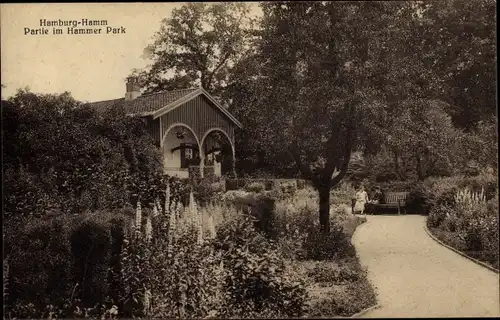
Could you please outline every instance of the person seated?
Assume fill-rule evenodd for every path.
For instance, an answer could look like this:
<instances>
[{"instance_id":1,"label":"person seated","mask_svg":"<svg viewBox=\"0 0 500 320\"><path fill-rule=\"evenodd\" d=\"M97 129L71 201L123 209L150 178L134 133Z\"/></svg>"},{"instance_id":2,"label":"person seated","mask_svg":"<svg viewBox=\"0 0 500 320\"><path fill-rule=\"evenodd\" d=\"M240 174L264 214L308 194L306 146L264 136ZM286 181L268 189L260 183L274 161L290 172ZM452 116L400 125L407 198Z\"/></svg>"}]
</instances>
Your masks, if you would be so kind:
<instances>
[{"instance_id":1,"label":"person seated","mask_svg":"<svg viewBox=\"0 0 500 320\"><path fill-rule=\"evenodd\" d=\"M377 186L375 190L375 192L372 198L373 199L372 203L377 204L383 204L385 199L384 193L382 191L380 187L381 186Z\"/></svg>"}]
</instances>

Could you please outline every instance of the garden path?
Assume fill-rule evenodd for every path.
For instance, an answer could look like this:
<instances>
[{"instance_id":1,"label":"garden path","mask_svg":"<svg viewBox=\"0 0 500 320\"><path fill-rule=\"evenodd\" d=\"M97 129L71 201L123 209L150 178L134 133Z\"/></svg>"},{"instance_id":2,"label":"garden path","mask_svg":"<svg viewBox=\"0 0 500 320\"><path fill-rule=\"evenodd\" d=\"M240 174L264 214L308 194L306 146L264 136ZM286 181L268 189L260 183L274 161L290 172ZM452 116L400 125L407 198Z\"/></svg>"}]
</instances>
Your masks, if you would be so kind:
<instances>
[{"instance_id":1,"label":"garden path","mask_svg":"<svg viewBox=\"0 0 500 320\"><path fill-rule=\"evenodd\" d=\"M358 227L352 238L362 265L368 268L368 276L378 295L379 308L368 312L361 317L365 318L414 317L489 317L500 316L499 275L473 262L442 246L429 237L424 228L426 217L419 215L381 216L367 216L367 222Z\"/></svg>"}]
</instances>

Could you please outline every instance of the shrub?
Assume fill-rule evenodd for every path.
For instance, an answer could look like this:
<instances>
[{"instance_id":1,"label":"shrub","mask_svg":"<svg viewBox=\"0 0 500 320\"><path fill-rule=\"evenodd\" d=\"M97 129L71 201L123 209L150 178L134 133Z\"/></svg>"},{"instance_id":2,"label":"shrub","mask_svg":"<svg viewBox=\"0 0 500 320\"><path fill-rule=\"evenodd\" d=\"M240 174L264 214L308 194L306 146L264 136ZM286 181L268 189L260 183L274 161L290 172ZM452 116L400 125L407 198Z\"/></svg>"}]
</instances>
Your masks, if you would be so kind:
<instances>
[{"instance_id":1,"label":"shrub","mask_svg":"<svg viewBox=\"0 0 500 320\"><path fill-rule=\"evenodd\" d=\"M202 239L202 230L200 213L194 207L181 216L180 207L175 204L171 206L165 205L171 210L165 210L165 214L158 215L155 220L158 227L153 227L153 236L150 240L138 231L127 237L120 258L122 269L119 279L124 286L120 297L121 315L125 317L150 317L173 318L177 317L200 318L208 316L210 311L218 309L217 304L220 297L220 278L217 274L217 261L221 261L214 254L210 242Z\"/></svg>"},{"instance_id":2,"label":"shrub","mask_svg":"<svg viewBox=\"0 0 500 320\"><path fill-rule=\"evenodd\" d=\"M306 188L307 184L307 182L305 180L301 179L297 179L296 185L297 183L297 189L301 190L302 189Z\"/></svg>"},{"instance_id":3,"label":"shrub","mask_svg":"<svg viewBox=\"0 0 500 320\"><path fill-rule=\"evenodd\" d=\"M441 197L436 200L436 206L432 207L427 223L429 227L439 228L437 233L444 241L460 250L465 250L470 255L497 266L498 248L498 204L496 199L486 201L486 194L482 186L479 192L472 192L467 188L456 192L452 200L450 200L450 191L441 192ZM458 184L463 185L463 181Z\"/></svg>"},{"instance_id":4,"label":"shrub","mask_svg":"<svg viewBox=\"0 0 500 320\"><path fill-rule=\"evenodd\" d=\"M56 304L62 304L65 297L69 296L72 288L73 278L71 274L72 259L67 236L69 231L66 227L63 218L36 221L31 219L23 220L27 224L17 229L22 232L16 234L16 241L9 241L10 261L10 284L9 305L13 307L31 304L32 307L22 310L9 309L13 316L21 317L36 318L43 316L42 312L49 303ZM14 230L5 230L9 233ZM17 312L27 312L18 314Z\"/></svg>"},{"instance_id":5,"label":"shrub","mask_svg":"<svg viewBox=\"0 0 500 320\"><path fill-rule=\"evenodd\" d=\"M327 297L313 303L310 307L308 317L345 317L349 317L369 306L373 306L376 302L376 295L367 278L365 270L361 268L356 258L352 258L345 261L345 274L341 270L338 274L344 274L345 278L342 286L335 287L330 290Z\"/></svg>"},{"instance_id":6,"label":"shrub","mask_svg":"<svg viewBox=\"0 0 500 320\"><path fill-rule=\"evenodd\" d=\"M268 179L264 181L265 186L265 190L273 190L275 188L275 184L274 180L270 179Z\"/></svg>"},{"instance_id":7,"label":"shrub","mask_svg":"<svg viewBox=\"0 0 500 320\"><path fill-rule=\"evenodd\" d=\"M81 213L87 210L110 210L120 208L128 204L133 193L145 197L150 193L148 185L160 176L161 160L160 153L154 145L143 119L126 116L124 110L115 109L100 113L75 101L68 93L57 95L48 94L40 95L21 90L1 108L7 117L9 125L2 128L2 133L10 138L6 145L4 161L6 180L4 194L6 214L46 214L55 208L67 214Z\"/></svg>"},{"instance_id":8,"label":"shrub","mask_svg":"<svg viewBox=\"0 0 500 320\"><path fill-rule=\"evenodd\" d=\"M351 200L354 196L356 191L352 186L350 183L342 183L339 185L330 192L331 195L330 200L330 204L338 205L343 204L347 205L351 208Z\"/></svg>"},{"instance_id":9,"label":"shrub","mask_svg":"<svg viewBox=\"0 0 500 320\"><path fill-rule=\"evenodd\" d=\"M143 263L139 260L129 266L137 268L131 269L130 276L136 275L141 272L149 276L144 278L151 294L150 307L144 315L165 318L204 318L213 310L217 310L220 296L220 288L218 284L222 280L217 273L218 258L213 255L210 243L198 243L197 236L198 229L193 225L175 230L176 234L170 244L164 242L147 249L148 243L142 242L139 247L145 255L144 260L148 263ZM132 295L138 292L137 301L143 301L146 292L141 285L137 288L129 291ZM136 315L141 315L141 309L136 308ZM148 306L143 302L140 306L143 308ZM128 256L132 257L132 251Z\"/></svg>"},{"instance_id":10,"label":"shrub","mask_svg":"<svg viewBox=\"0 0 500 320\"><path fill-rule=\"evenodd\" d=\"M248 197L254 196L250 193L242 190L229 190L231 191L227 191L220 196L220 200L224 203L230 205L235 205L245 201L245 199L250 198Z\"/></svg>"},{"instance_id":11,"label":"shrub","mask_svg":"<svg viewBox=\"0 0 500 320\"><path fill-rule=\"evenodd\" d=\"M449 206L443 205L444 206L439 206L435 207L431 210L427 219L427 223L428 227L432 228L436 228L440 227L443 222L450 214L454 209L452 209L454 208Z\"/></svg>"},{"instance_id":12,"label":"shrub","mask_svg":"<svg viewBox=\"0 0 500 320\"><path fill-rule=\"evenodd\" d=\"M205 178L197 182L193 189L195 195L200 205L204 206L208 204L215 196L220 191L220 187L215 183L213 179Z\"/></svg>"},{"instance_id":13,"label":"shrub","mask_svg":"<svg viewBox=\"0 0 500 320\"><path fill-rule=\"evenodd\" d=\"M84 306L89 307L93 306L97 303L103 301L108 292L107 281L109 262L111 250L111 235L109 226L105 224L105 221L100 221L96 219L84 219L72 232L70 236L70 245L74 263L73 270L73 274L80 290L79 298L81 299Z\"/></svg>"},{"instance_id":14,"label":"shrub","mask_svg":"<svg viewBox=\"0 0 500 320\"><path fill-rule=\"evenodd\" d=\"M254 192L259 193L266 189L266 186L261 182L251 182L246 185L244 189L249 192Z\"/></svg>"},{"instance_id":15,"label":"shrub","mask_svg":"<svg viewBox=\"0 0 500 320\"><path fill-rule=\"evenodd\" d=\"M283 194L286 197L293 197L295 193L297 190L296 181L291 182L283 183L279 185L279 189Z\"/></svg>"},{"instance_id":16,"label":"shrub","mask_svg":"<svg viewBox=\"0 0 500 320\"><path fill-rule=\"evenodd\" d=\"M227 299L221 316L230 317L299 317L304 313L307 294L300 277L285 268L283 259L274 245L254 231L252 218L245 216L240 216L234 220L223 225L217 234L216 246L220 248L223 253L224 265L230 272L226 277L224 286L227 294Z\"/></svg>"},{"instance_id":17,"label":"shrub","mask_svg":"<svg viewBox=\"0 0 500 320\"><path fill-rule=\"evenodd\" d=\"M243 179L239 179L229 178L227 179L226 180L226 190L234 190L243 189L247 183L247 180Z\"/></svg>"},{"instance_id":18,"label":"shrub","mask_svg":"<svg viewBox=\"0 0 500 320\"><path fill-rule=\"evenodd\" d=\"M482 190L484 190L486 200L492 199L498 194L497 190L498 180L498 176L491 173L485 172L481 172L480 174L474 177L465 177L459 182L458 187L461 188L467 188L473 192L479 192Z\"/></svg>"},{"instance_id":19,"label":"shrub","mask_svg":"<svg viewBox=\"0 0 500 320\"><path fill-rule=\"evenodd\" d=\"M226 186L225 185L226 191L238 190L238 180L234 179L227 179L225 180Z\"/></svg>"},{"instance_id":20,"label":"shrub","mask_svg":"<svg viewBox=\"0 0 500 320\"><path fill-rule=\"evenodd\" d=\"M304 248L306 253L306 259L319 260L331 260L351 256L355 256L355 251L354 247L350 241L350 239L344 232L341 226L334 224L328 234L321 232L316 228L309 230L304 244Z\"/></svg>"},{"instance_id":21,"label":"shrub","mask_svg":"<svg viewBox=\"0 0 500 320\"><path fill-rule=\"evenodd\" d=\"M51 313L60 317L73 317L77 306L82 310L91 308L85 312L100 312L95 307L105 312L101 303L114 298L120 289L112 280L112 271L118 267L112 258L116 256L116 246L120 246L118 234L128 217L119 212L111 214L100 212L73 216L60 216L33 219L20 217L15 222L12 217L6 225L6 246L11 258L11 281L8 311L12 317L31 318L42 318Z\"/></svg>"},{"instance_id":22,"label":"shrub","mask_svg":"<svg viewBox=\"0 0 500 320\"><path fill-rule=\"evenodd\" d=\"M321 262L316 264L314 268L309 270L308 275L310 277L316 282L318 282L324 285L327 284L332 284L341 285L346 284L350 282L357 282L360 278L359 270L352 269L346 266L340 267L336 264L331 262Z\"/></svg>"},{"instance_id":23,"label":"shrub","mask_svg":"<svg viewBox=\"0 0 500 320\"><path fill-rule=\"evenodd\" d=\"M478 251L482 251L489 240L492 229L491 226L493 221L493 217L489 217L487 207L484 203L483 205L469 206L456 206L456 210L458 211L458 215L461 220L459 233L458 235L465 243L467 250Z\"/></svg>"},{"instance_id":24,"label":"shrub","mask_svg":"<svg viewBox=\"0 0 500 320\"><path fill-rule=\"evenodd\" d=\"M252 206L250 211L252 216L256 219L254 225L256 229L262 231L270 239L275 239L277 234L275 224L275 200L271 198L263 196L257 198L254 206Z\"/></svg>"},{"instance_id":25,"label":"shrub","mask_svg":"<svg viewBox=\"0 0 500 320\"><path fill-rule=\"evenodd\" d=\"M415 185L409 192L406 202L408 211L417 212L424 214L428 214L431 207L431 194L432 190L428 185L421 183Z\"/></svg>"},{"instance_id":26,"label":"shrub","mask_svg":"<svg viewBox=\"0 0 500 320\"><path fill-rule=\"evenodd\" d=\"M237 209L246 213L253 217L255 229L262 232L270 239L275 239L277 234L275 223L275 200L265 195L259 195L247 194L242 197L236 198L233 203L235 204Z\"/></svg>"}]
</instances>

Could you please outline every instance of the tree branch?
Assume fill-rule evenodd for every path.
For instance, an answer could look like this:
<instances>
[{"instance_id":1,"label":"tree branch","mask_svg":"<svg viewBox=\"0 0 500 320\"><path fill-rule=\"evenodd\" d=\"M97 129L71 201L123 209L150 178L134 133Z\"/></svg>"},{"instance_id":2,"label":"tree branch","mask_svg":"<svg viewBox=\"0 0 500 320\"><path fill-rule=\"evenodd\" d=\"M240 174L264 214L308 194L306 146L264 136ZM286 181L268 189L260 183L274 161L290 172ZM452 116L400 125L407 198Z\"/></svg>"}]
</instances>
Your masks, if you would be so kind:
<instances>
[{"instance_id":1,"label":"tree branch","mask_svg":"<svg viewBox=\"0 0 500 320\"><path fill-rule=\"evenodd\" d=\"M350 142L345 144L347 145L346 146L344 152L344 157L341 166L339 174L332 179L331 180L330 186L333 187L337 185L345 176L347 172L349 162L352 151L352 147Z\"/></svg>"},{"instance_id":2,"label":"tree branch","mask_svg":"<svg viewBox=\"0 0 500 320\"><path fill-rule=\"evenodd\" d=\"M315 180L314 176L310 168L303 163L300 157L300 153L297 149L296 145L293 145L289 147L288 151L294 159L300 171L305 178L311 180L311 181Z\"/></svg>"},{"instance_id":3,"label":"tree branch","mask_svg":"<svg viewBox=\"0 0 500 320\"><path fill-rule=\"evenodd\" d=\"M208 81L207 86L211 86L210 85L215 74L227 61L231 55L231 54L229 51L221 60L219 64L216 67L211 73L209 77L207 83Z\"/></svg>"},{"instance_id":4,"label":"tree branch","mask_svg":"<svg viewBox=\"0 0 500 320\"><path fill-rule=\"evenodd\" d=\"M354 125L354 107L350 106L348 122L347 126L346 139L344 146L342 162L339 169L340 171L338 175L331 179L330 184L331 188L337 185L345 176L347 172L350 159L352 153L353 141L353 136L355 128Z\"/></svg>"}]
</instances>

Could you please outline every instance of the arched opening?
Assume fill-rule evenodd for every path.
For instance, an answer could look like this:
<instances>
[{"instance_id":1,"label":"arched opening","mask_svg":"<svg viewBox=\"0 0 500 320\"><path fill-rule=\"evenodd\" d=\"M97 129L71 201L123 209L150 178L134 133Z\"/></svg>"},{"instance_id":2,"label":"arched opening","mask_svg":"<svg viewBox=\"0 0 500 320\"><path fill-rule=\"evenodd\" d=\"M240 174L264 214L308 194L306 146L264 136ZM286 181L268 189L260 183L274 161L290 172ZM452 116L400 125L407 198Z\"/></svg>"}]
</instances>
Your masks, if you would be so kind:
<instances>
[{"instance_id":1,"label":"arched opening","mask_svg":"<svg viewBox=\"0 0 500 320\"><path fill-rule=\"evenodd\" d=\"M203 167L204 176L207 177L213 175L217 177L226 176L232 174L234 171L234 148L231 141L226 132L217 128L213 128L208 131L202 139Z\"/></svg>"},{"instance_id":2,"label":"arched opening","mask_svg":"<svg viewBox=\"0 0 500 320\"><path fill-rule=\"evenodd\" d=\"M176 176L182 178L189 178L189 166L199 166L201 157L199 145L200 145L199 141L193 130L188 126L184 124L172 124L166 132L164 136L162 148L163 152L163 161L164 173L171 176Z\"/></svg>"}]
</instances>

